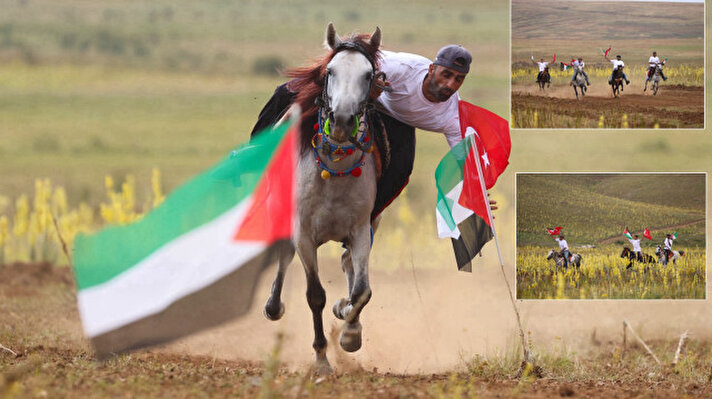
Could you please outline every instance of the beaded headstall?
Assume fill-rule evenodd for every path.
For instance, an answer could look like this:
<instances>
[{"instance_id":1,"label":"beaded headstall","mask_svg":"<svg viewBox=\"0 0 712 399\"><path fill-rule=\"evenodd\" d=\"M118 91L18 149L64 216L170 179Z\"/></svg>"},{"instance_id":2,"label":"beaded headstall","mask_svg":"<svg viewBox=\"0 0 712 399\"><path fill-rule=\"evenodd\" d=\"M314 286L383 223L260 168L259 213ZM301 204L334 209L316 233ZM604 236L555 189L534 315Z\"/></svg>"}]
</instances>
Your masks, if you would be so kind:
<instances>
[{"instance_id":1,"label":"beaded headstall","mask_svg":"<svg viewBox=\"0 0 712 399\"><path fill-rule=\"evenodd\" d=\"M366 153L372 152L373 148L373 144L369 134L366 113L364 112L361 117L357 117L351 135L352 145L346 145L335 144L329 141L330 129L329 124L329 119L323 117L320 109L318 115L318 122L313 126L316 132L312 138L312 144L315 161L318 167L322 169L321 173L321 177L326 180L333 176L340 177L351 175L358 178L361 174L361 168ZM319 152L323 153L331 162L338 162L351 155L358 150L363 151L360 160L350 168L342 171L336 171L326 166L319 156Z\"/></svg>"}]
</instances>

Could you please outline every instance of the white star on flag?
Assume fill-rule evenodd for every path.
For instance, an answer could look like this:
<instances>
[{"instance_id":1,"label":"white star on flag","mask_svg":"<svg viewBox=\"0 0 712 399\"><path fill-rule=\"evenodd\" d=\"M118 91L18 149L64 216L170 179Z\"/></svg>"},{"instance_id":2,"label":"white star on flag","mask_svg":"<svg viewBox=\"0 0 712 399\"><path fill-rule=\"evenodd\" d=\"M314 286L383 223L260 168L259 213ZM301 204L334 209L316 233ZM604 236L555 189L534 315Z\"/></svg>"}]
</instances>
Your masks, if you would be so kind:
<instances>
[{"instance_id":1,"label":"white star on flag","mask_svg":"<svg viewBox=\"0 0 712 399\"><path fill-rule=\"evenodd\" d=\"M479 138L479 136L476 131L473 127L468 126L465 133L465 137L470 136L468 135L473 135ZM483 159L484 165L487 168L490 164L486 150L485 150L484 154L480 157Z\"/></svg>"}]
</instances>

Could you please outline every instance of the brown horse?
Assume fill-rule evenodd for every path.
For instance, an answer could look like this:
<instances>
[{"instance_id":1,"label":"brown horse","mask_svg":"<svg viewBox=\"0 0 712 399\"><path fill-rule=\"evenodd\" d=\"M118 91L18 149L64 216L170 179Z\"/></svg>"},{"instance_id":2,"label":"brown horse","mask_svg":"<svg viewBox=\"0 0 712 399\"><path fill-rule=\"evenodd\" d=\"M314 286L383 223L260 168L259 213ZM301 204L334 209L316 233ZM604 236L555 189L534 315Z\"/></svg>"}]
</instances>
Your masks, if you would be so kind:
<instances>
[{"instance_id":1,"label":"brown horse","mask_svg":"<svg viewBox=\"0 0 712 399\"><path fill-rule=\"evenodd\" d=\"M540 89L541 90L542 90L546 87L550 87L550 83L551 81L550 77L549 68L547 65L544 70L540 73L538 74L537 79L537 83Z\"/></svg>"},{"instance_id":2,"label":"brown horse","mask_svg":"<svg viewBox=\"0 0 712 399\"><path fill-rule=\"evenodd\" d=\"M624 79L623 66L619 66L613 73L613 77L609 82L612 88L614 98L618 98L619 94L623 91L623 83Z\"/></svg>"},{"instance_id":3,"label":"brown horse","mask_svg":"<svg viewBox=\"0 0 712 399\"><path fill-rule=\"evenodd\" d=\"M632 268L633 261L637 261L643 263L655 263L656 259L652 255L641 253L640 256L625 245L620 255L621 258L628 258L630 261L626 268L628 269Z\"/></svg>"}]
</instances>

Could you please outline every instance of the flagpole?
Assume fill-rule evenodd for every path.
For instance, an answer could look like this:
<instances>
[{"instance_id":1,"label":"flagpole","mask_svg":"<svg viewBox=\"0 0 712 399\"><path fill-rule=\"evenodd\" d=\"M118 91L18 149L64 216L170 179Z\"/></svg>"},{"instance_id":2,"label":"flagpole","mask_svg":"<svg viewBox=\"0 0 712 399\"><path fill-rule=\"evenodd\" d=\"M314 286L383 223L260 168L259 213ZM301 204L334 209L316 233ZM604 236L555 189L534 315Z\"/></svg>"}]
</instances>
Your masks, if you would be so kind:
<instances>
[{"instance_id":1,"label":"flagpole","mask_svg":"<svg viewBox=\"0 0 712 399\"><path fill-rule=\"evenodd\" d=\"M480 185L486 206L489 223L492 231L496 246L501 269L507 288L508 293L515 313L520 334L525 362L529 363L530 353L527 346L519 312L514 299L511 288L504 269L504 264L494 224L494 220L489 200L481 165L480 164L480 157L476 142L476 135L473 133L471 145L475 159Z\"/></svg>"}]
</instances>

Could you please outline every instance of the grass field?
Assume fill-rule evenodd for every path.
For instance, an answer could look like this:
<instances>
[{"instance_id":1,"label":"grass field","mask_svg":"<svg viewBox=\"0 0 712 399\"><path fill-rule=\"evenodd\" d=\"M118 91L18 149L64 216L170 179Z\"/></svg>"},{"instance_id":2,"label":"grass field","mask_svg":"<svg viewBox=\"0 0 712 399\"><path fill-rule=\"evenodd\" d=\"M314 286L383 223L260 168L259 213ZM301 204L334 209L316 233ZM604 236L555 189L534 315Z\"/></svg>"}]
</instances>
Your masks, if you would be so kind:
<instances>
[{"instance_id":1,"label":"grass field","mask_svg":"<svg viewBox=\"0 0 712 399\"><path fill-rule=\"evenodd\" d=\"M572 247L572 252L578 253L583 257L580 268L557 269L552 261L545 258L552 246L517 246L517 299L705 299L706 278L705 261L705 251L699 248L674 247L678 250L683 250L685 254L680 261L668 265L635 263L631 268L627 270L628 260L620 257L622 245L605 245L593 249ZM646 247L643 252L654 256L654 251Z\"/></svg>"}]
</instances>

